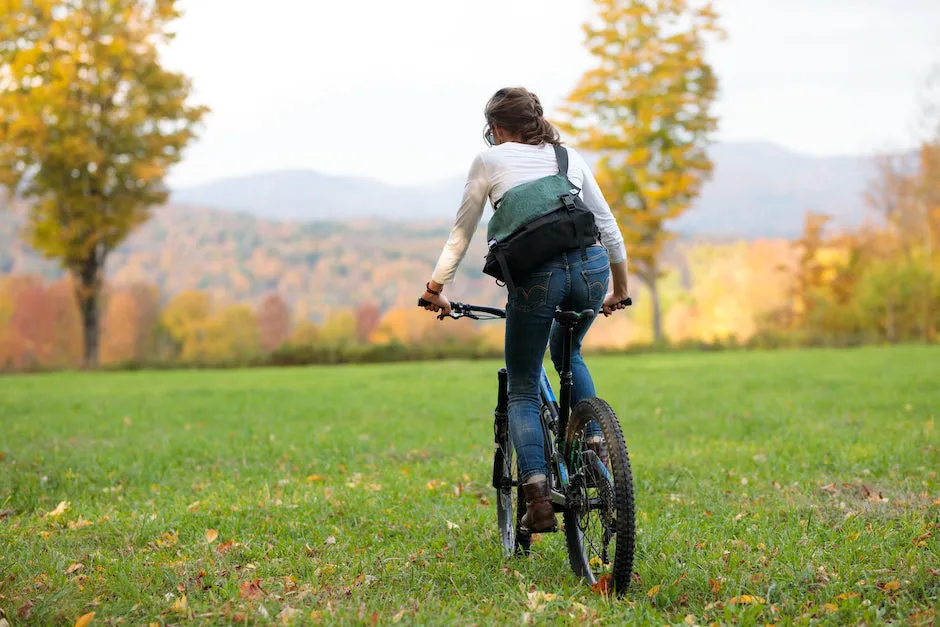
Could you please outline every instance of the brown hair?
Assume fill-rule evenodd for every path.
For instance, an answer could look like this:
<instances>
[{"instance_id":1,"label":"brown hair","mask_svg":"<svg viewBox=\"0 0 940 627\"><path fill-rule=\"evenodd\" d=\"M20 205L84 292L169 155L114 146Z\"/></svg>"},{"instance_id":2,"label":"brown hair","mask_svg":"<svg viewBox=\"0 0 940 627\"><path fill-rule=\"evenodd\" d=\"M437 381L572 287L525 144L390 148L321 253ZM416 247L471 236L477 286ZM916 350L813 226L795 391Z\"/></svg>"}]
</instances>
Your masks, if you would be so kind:
<instances>
[{"instance_id":1,"label":"brown hair","mask_svg":"<svg viewBox=\"0 0 940 627\"><path fill-rule=\"evenodd\" d=\"M511 133L520 135L523 143L535 145L546 143L560 145L559 133L543 115L543 108L537 96L523 87L513 87L499 89L486 104L484 112L488 126L497 125Z\"/></svg>"}]
</instances>

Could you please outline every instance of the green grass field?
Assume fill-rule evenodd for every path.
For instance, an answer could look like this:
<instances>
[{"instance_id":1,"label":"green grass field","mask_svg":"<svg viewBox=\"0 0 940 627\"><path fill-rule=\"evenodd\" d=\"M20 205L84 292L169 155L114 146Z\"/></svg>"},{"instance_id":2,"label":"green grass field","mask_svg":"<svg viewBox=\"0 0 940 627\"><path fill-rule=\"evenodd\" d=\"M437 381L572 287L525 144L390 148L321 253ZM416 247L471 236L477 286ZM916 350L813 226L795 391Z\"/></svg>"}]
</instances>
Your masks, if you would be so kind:
<instances>
[{"instance_id":1,"label":"green grass field","mask_svg":"<svg viewBox=\"0 0 940 627\"><path fill-rule=\"evenodd\" d=\"M929 624L936 619L940 590L940 349L904 348L831 351L646 355L589 358L600 393L618 411L630 451L636 487L638 537L633 588L623 601L596 594L570 572L561 533L538 536L531 557L503 560L496 535L494 490L489 486L496 362L458 362L331 368L15 376L0 379L0 611L10 625L69 624L94 611L93 624L361 623L366 624L507 624L534 623L749 624Z\"/></svg>"}]
</instances>

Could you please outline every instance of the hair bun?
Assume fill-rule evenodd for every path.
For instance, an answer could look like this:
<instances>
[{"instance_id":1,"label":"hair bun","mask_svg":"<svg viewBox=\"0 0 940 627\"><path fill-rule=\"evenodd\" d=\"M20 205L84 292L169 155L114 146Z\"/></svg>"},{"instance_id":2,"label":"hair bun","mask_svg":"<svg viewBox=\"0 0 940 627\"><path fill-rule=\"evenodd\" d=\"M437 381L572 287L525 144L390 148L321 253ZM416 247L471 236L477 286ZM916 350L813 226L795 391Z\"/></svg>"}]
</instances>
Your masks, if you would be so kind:
<instances>
[{"instance_id":1,"label":"hair bun","mask_svg":"<svg viewBox=\"0 0 940 627\"><path fill-rule=\"evenodd\" d=\"M544 112L542 106L538 97L532 92L528 92L530 98L535 112L535 116L542 116Z\"/></svg>"}]
</instances>

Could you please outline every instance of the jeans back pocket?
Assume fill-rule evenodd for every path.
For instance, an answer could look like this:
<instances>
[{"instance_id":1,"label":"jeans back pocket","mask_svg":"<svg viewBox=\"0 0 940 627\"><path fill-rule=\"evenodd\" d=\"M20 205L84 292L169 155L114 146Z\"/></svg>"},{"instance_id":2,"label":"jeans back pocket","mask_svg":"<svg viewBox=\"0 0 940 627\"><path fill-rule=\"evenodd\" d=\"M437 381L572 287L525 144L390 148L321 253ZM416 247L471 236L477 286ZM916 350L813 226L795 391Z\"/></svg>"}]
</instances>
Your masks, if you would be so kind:
<instances>
[{"instance_id":1,"label":"jeans back pocket","mask_svg":"<svg viewBox=\"0 0 940 627\"><path fill-rule=\"evenodd\" d=\"M533 272L515 285L515 291L512 297L512 306L521 311L530 312L546 303L552 274L549 270L545 272Z\"/></svg>"},{"instance_id":2,"label":"jeans back pocket","mask_svg":"<svg viewBox=\"0 0 940 627\"><path fill-rule=\"evenodd\" d=\"M605 263L591 268L586 268L581 270L581 275L585 282L588 293L589 300L594 304L602 303L607 293L610 276L609 266L605 258Z\"/></svg>"}]
</instances>

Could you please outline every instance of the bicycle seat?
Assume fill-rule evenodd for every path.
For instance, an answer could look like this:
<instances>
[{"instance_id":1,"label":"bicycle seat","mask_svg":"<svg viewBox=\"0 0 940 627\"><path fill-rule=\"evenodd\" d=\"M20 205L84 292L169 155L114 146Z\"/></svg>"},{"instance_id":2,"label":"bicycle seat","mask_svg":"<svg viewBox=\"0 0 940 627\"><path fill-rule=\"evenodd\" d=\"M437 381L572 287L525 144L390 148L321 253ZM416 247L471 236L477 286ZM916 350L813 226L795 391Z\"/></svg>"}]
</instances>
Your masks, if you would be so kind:
<instances>
[{"instance_id":1,"label":"bicycle seat","mask_svg":"<svg viewBox=\"0 0 940 627\"><path fill-rule=\"evenodd\" d=\"M556 308L554 318L558 323L567 328L572 327L580 321L589 320L595 317L595 312L591 309L586 309L579 312L575 311L563 311L559 308Z\"/></svg>"}]
</instances>

